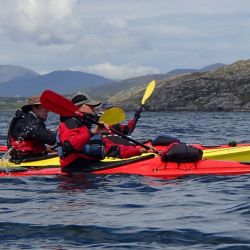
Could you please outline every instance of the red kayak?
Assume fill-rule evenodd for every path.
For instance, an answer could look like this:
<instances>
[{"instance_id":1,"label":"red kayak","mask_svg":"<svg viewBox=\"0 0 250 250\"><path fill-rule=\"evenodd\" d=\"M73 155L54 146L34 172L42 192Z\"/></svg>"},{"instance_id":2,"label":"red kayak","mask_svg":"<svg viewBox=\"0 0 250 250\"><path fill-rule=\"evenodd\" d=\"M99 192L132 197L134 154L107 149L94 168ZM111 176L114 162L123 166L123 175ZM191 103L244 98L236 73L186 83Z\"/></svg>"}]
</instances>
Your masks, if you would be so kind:
<instances>
[{"instance_id":1,"label":"red kayak","mask_svg":"<svg viewBox=\"0 0 250 250\"><path fill-rule=\"evenodd\" d=\"M167 178L176 178L191 175L233 175L246 174L250 173L250 164L230 161L206 160L201 160L197 162L182 163L170 162L163 162L160 156L156 156L153 154L147 154L147 155L128 160L113 161L96 163L92 165L88 165L83 173L104 174L133 174L145 176ZM9 168L0 167L0 177L34 176L49 175L68 175L61 173L60 168L45 168L41 169L35 168L31 169L22 167Z\"/></svg>"},{"instance_id":2,"label":"red kayak","mask_svg":"<svg viewBox=\"0 0 250 250\"><path fill-rule=\"evenodd\" d=\"M209 146L211 145L195 144L189 144L191 145L198 148L202 150L211 149L224 148L235 147L236 145L234 146L228 144L214 145ZM5 153L7 150L7 146L5 145L0 145L0 153ZM162 149L163 151L166 146L164 145L160 146L162 145L157 145L153 147L160 151L161 151ZM242 144L237 144L237 147L240 146L250 146L250 144L248 143L244 143ZM149 146L152 144L150 143L146 143L144 144Z\"/></svg>"},{"instance_id":3,"label":"red kayak","mask_svg":"<svg viewBox=\"0 0 250 250\"><path fill-rule=\"evenodd\" d=\"M3 153L7 151L7 146L3 145L0 145L0 154L2 152Z\"/></svg>"}]
</instances>

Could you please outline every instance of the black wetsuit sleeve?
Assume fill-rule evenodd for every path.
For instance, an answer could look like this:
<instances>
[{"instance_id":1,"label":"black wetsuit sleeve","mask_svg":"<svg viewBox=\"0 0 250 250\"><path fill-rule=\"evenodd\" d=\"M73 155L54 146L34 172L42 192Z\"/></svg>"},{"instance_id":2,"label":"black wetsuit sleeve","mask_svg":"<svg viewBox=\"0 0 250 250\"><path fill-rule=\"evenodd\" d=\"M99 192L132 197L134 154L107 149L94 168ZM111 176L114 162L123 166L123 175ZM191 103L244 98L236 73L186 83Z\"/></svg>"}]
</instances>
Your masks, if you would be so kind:
<instances>
[{"instance_id":1,"label":"black wetsuit sleeve","mask_svg":"<svg viewBox=\"0 0 250 250\"><path fill-rule=\"evenodd\" d=\"M15 127L13 132L13 136L17 139L23 138L32 140L36 139L37 140L41 143L51 145L55 144L56 140L56 134L53 132L47 129L45 124L41 121L36 119L19 119Z\"/></svg>"},{"instance_id":2,"label":"black wetsuit sleeve","mask_svg":"<svg viewBox=\"0 0 250 250\"><path fill-rule=\"evenodd\" d=\"M51 131L47 129L45 125L43 126L41 125L36 128L38 129L34 129L32 135L33 133L33 138L35 138L40 141L40 142L45 144L52 145L56 143L56 134Z\"/></svg>"}]
</instances>

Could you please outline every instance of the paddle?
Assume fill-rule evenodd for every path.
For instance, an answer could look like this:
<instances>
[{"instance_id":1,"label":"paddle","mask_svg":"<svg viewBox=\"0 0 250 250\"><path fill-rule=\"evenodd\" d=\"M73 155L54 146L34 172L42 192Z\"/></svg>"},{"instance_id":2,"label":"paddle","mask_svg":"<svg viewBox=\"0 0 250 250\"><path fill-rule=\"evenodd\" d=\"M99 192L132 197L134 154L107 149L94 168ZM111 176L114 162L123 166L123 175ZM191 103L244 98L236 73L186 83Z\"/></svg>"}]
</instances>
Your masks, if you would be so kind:
<instances>
[{"instance_id":1,"label":"paddle","mask_svg":"<svg viewBox=\"0 0 250 250\"><path fill-rule=\"evenodd\" d=\"M77 107L70 101L62 96L54 92L49 90L45 90L41 96L40 100L44 108L63 116L67 116L71 117L72 116L83 117L84 115L83 113L79 112ZM125 119L125 113L122 109L117 107L114 107L107 110L103 113L99 119L100 122L105 123L109 125L113 125L119 123Z\"/></svg>"},{"instance_id":2,"label":"paddle","mask_svg":"<svg viewBox=\"0 0 250 250\"><path fill-rule=\"evenodd\" d=\"M113 107L108 109L101 115L100 119L99 117L99 122L104 123L111 125L117 124L123 121L126 117L125 113L122 108L117 107Z\"/></svg>"},{"instance_id":3,"label":"paddle","mask_svg":"<svg viewBox=\"0 0 250 250\"><path fill-rule=\"evenodd\" d=\"M55 92L54 92L50 90L45 90L42 94L40 98L40 100L44 108L46 109L62 116L67 116L71 117L72 116L83 117L83 115L82 113L78 111L78 109L71 101Z\"/></svg>"},{"instance_id":4,"label":"paddle","mask_svg":"<svg viewBox=\"0 0 250 250\"><path fill-rule=\"evenodd\" d=\"M141 109L145 104L146 100L151 96L155 88L156 83L155 80L152 80L148 85L146 89L143 97L141 103Z\"/></svg>"},{"instance_id":5,"label":"paddle","mask_svg":"<svg viewBox=\"0 0 250 250\"><path fill-rule=\"evenodd\" d=\"M130 128L130 130L129 134L131 134L135 127L140 117L140 115L144 107L145 103L152 94L155 88L156 83L155 80L152 80L148 85L144 93L143 97L141 101L141 105L139 111L138 110L135 114L135 121L134 126Z\"/></svg>"},{"instance_id":6,"label":"paddle","mask_svg":"<svg viewBox=\"0 0 250 250\"><path fill-rule=\"evenodd\" d=\"M69 100L63 96L50 90L45 90L42 94L40 99L42 104L44 108L60 115L65 116L72 116L81 117L99 126L104 127L104 125L89 117L85 114L79 112L77 107ZM111 131L115 134L119 135L124 138L134 143L134 144L139 145L144 148L148 150L152 149L152 148L137 141L129 137L118 131L117 131L111 127L110 130ZM159 153L158 151L153 149L154 153Z\"/></svg>"}]
</instances>

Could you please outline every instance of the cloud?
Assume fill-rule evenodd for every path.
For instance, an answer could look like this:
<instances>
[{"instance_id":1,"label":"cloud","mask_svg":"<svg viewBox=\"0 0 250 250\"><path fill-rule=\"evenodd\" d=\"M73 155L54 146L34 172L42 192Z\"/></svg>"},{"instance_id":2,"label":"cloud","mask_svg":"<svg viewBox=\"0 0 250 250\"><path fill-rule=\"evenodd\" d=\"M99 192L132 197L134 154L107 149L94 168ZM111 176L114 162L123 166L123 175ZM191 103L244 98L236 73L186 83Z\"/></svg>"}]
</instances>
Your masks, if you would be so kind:
<instances>
[{"instance_id":1,"label":"cloud","mask_svg":"<svg viewBox=\"0 0 250 250\"><path fill-rule=\"evenodd\" d=\"M125 29L127 26L127 22L123 19L116 17L118 18L112 17L105 20L106 25L107 23L108 28L113 27L120 30L123 29Z\"/></svg>"},{"instance_id":2,"label":"cloud","mask_svg":"<svg viewBox=\"0 0 250 250\"><path fill-rule=\"evenodd\" d=\"M73 15L77 10L77 5L78 1L74 0L45 0L47 1L39 0L14 0L10 1L3 1L0 3L1 27L5 34L15 41L29 41L32 43L36 43L40 45L45 45L65 43L71 42L78 38L81 33L81 20Z\"/></svg>"},{"instance_id":3,"label":"cloud","mask_svg":"<svg viewBox=\"0 0 250 250\"><path fill-rule=\"evenodd\" d=\"M159 70L155 68L147 66L136 65L132 64L117 65L113 65L108 62L103 63L86 67L74 67L70 69L75 70L91 73L96 74L103 76L107 78L118 80L131 78L133 77L146 75L151 74L155 74L159 73Z\"/></svg>"},{"instance_id":4,"label":"cloud","mask_svg":"<svg viewBox=\"0 0 250 250\"><path fill-rule=\"evenodd\" d=\"M27 41L38 44L40 46L44 46L66 44L74 44L80 40L82 41L91 37L95 38L96 37L100 38L105 35L115 33L125 29L128 26L125 20L114 15L105 17L86 17L81 13L86 13L83 2L75 0L21 0L11 0L9 1L0 1L0 23L1 30L7 36L14 41Z\"/></svg>"},{"instance_id":5,"label":"cloud","mask_svg":"<svg viewBox=\"0 0 250 250\"><path fill-rule=\"evenodd\" d=\"M91 70L96 73L100 72L111 78L119 78L133 76L146 73L154 73L160 71L164 73L172 69L187 67L199 68L215 62L230 63L243 57L249 57L250 51L249 39L250 33L246 32L250 26L250 0L208 0L204 1L196 0L140 0L136 1L132 0L39 0L0 0L0 64L15 64L28 67L39 72L47 72L58 69L69 69L78 64L80 68Z\"/></svg>"}]
</instances>

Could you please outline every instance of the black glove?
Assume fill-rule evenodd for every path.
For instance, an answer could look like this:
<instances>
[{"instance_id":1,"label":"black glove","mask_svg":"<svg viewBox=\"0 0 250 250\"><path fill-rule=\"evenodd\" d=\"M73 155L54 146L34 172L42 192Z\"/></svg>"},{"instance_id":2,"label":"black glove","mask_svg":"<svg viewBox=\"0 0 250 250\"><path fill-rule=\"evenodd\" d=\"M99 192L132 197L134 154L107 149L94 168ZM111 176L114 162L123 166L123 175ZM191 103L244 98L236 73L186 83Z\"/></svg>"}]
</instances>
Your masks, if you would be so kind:
<instances>
[{"instance_id":1,"label":"black glove","mask_svg":"<svg viewBox=\"0 0 250 250\"><path fill-rule=\"evenodd\" d=\"M139 110L137 110L134 115L134 120L137 122L141 116L141 111Z\"/></svg>"}]
</instances>

